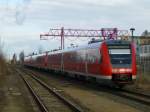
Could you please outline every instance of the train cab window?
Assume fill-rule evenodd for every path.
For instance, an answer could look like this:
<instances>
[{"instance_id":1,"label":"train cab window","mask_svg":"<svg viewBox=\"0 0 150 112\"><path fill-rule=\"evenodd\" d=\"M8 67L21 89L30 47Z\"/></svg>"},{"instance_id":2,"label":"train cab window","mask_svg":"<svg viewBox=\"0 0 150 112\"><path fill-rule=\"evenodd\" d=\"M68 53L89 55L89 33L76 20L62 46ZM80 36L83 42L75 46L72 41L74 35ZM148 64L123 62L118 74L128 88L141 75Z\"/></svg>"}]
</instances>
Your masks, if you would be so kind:
<instances>
[{"instance_id":1,"label":"train cab window","mask_svg":"<svg viewBox=\"0 0 150 112\"><path fill-rule=\"evenodd\" d=\"M100 53L100 58L99 63L102 63L103 57L101 51Z\"/></svg>"},{"instance_id":2,"label":"train cab window","mask_svg":"<svg viewBox=\"0 0 150 112\"><path fill-rule=\"evenodd\" d=\"M114 67L122 66L125 67L130 67L131 65L131 60L132 62L131 57L131 50L130 45L123 46L119 45L120 46L114 46L110 47L109 45L109 52L111 63Z\"/></svg>"}]
</instances>

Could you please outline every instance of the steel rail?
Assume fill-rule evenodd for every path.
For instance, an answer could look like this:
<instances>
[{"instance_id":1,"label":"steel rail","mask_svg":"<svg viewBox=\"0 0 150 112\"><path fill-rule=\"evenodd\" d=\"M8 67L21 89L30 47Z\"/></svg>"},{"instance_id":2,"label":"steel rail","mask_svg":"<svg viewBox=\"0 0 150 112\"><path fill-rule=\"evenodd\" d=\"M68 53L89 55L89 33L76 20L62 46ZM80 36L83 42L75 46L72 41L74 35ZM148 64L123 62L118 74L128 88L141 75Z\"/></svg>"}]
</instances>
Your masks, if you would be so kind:
<instances>
[{"instance_id":1,"label":"steel rail","mask_svg":"<svg viewBox=\"0 0 150 112\"><path fill-rule=\"evenodd\" d=\"M125 93L121 92L117 93L113 93L124 98L126 98L137 102L145 105L150 106L150 100L145 100L147 99L140 97L142 96L136 96L132 94Z\"/></svg>"},{"instance_id":2,"label":"steel rail","mask_svg":"<svg viewBox=\"0 0 150 112\"><path fill-rule=\"evenodd\" d=\"M50 90L48 91L52 93L61 100L71 108L76 112L84 112L84 111L73 103L69 100L67 99L58 92L57 91L54 87L54 89L49 87L48 85L36 77L37 76L30 75L30 76L40 83L42 86L43 84L43 88L44 87L48 90Z\"/></svg>"},{"instance_id":3,"label":"steel rail","mask_svg":"<svg viewBox=\"0 0 150 112\"><path fill-rule=\"evenodd\" d=\"M136 92L124 89L121 91L125 92L136 95L142 97L149 99L150 99L150 95L141 93L142 92Z\"/></svg>"},{"instance_id":4,"label":"steel rail","mask_svg":"<svg viewBox=\"0 0 150 112\"><path fill-rule=\"evenodd\" d=\"M130 99L145 105L150 106L150 96L148 95L147 95L140 93L130 91L126 90L121 90L123 91L116 92L117 95Z\"/></svg>"},{"instance_id":5,"label":"steel rail","mask_svg":"<svg viewBox=\"0 0 150 112\"><path fill-rule=\"evenodd\" d=\"M67 99L59 93L56 89L57 88L53 88L46 84L46 83L39 79L35 76L33 75L34 73L30 71L30 73L28 70L28 75L35 80L40 84L51 93L54 95L67 105L69 106L67 107L70 107L73 111L78 112L86 112L78 106L76 105L71 101Z\"/></svg>"},{"instance_id":6,"label":"steel rail","mask_svg":"<svg viewBox=\"0 0 150 112\"><path fill-rule=\"evenodd\" d=\"M41 100L39 96L35 93L33 89L26 79L22 76L22 74L18 69L17 72L18 72L20 76L23 80L27 86L34 99L38 105L41 111L44 112L50 112L48 110Z\"/></svg>"},{"instance_id":7,"label":"steel rail","mask_svg":"<svg viewBox=\"0 0 150 112\"><path fill-rule=\"evenodd\" d=\"M121 90L117 88L105 86L100 86L103 90L104 91L110 93L114 95L119 96L123 98L129 99L130 100L135 101L142 104L149 106L150 106L150 96L148 95L146 95L142 93L133 92L128 90L122 89Z\"/></svg>"},{"instance_id":8,"label":"steel rail","mask_svg":"<svg viewBox=\"0 0 150 112\"><path fill-rule=\"evenodd\" d=\"M114 95L119 96L123 98L130 99L128 100L134 101L138 103L144 104L145 105L150 106L150 96L148 95L143 94L145 93L139 93L130 91L123 89L120 90L120 89L112 87L104 86L97 86L97 90L99 90L100 87L103 91L104 91L108 93L110 93ZM33 74L36 74L31 71L31 70L29 71ZM53 90L51 87L52 91L54 91L56 90ZM33 76L33 77L37 78L34 76Z\"/></svg>"}]
</instances>

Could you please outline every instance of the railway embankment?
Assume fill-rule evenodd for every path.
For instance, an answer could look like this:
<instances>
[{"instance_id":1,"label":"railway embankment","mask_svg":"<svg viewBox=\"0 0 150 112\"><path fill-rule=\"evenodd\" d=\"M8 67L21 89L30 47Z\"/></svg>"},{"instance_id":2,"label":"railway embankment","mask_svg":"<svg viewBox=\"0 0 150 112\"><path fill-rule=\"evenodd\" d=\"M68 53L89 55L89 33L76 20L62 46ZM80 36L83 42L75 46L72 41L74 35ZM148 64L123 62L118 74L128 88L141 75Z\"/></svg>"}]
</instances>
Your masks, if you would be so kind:
<instances>
[{"instance_id":1,"label":"railway embankment","mask_svg":"<svg viewBox=\"0 0 150 112\"><path fill-rule=\"evenodd\" d=\"M117 95L121 93L115 93L113 89L112 92L106 90L100 87L98 89L92 86L88 86L88 82L87 84L79 80L79 81L68 77L58 76L59 74L45 73L43 73L35 72L36 76L42 80L49 85L50 85L55 88L55 90L59 92L63 95L70 100L71 100L80 105L87 111L85 112L100 112L98 111L106 112L110 112L114 111L116 112L120 112L120 110L123 112L144 112L142 111L148 112L149 108L148 106L141 103L139 101L137 102L132 99L124 98L122 94L122 97ZM16 69L15 65L10 65L6 64L5 70L1 71L0 72L0 112L40 112L40 111L33 98L26 86L24 82L21 78L16 70ZM19 70L23 72L21 69ZM123 110L121 109L124 108Z\"/></svg>"},{"instance_id":2,"label":"railway embankment","mask_svg":"<svg viewBox=\"0 0 150 112\"><path fill-rule=\"evenodd\" d=\"M145 66L137 66L138 71L137 72L137 78L135 82L135 84L131 85L128 86L127 89L131 89L130 90L143 92L149 94L150 94L150 71L145 69Z\"/></svg>"},{"instance_id":3,"label":"railway embankment","mask_svg":"<svg viewBox=\"0 0 150 112\"><path fill-rule=\"evenodd\" d=\"M34 111L38 112L38 110L36 109L32 100L30 97L30 95L25 87L23 82L16 73L11 66L4 63L1 63L0 65L2 68L0 70L0 112L34 112Z\"/></svg>"},{"instance_id":4,"label":"railway embankment","mask_svg":"<svg viewBox=\"0 0 150 112\"><path fill-rule=\"evenodd\" d=\"M56 90L61 91L62 94L69 98L74 100L84 107L86 107L89 112L121 112L119 111L126 112L140 112L145 111L143 112L148 112L149 108L147 105L144 105L139 101L133 99L135 98L131 97L135 95L130 96L130 98L118 91L118 92L113 89L108 89L104 87L100 86L96 87L96 86L89 84L91 83L86 83L85 81L75 80L71 78L62 76L61 75L60 73L48 73L50 72L44 73L34 72L34 75L41 79L42 80L49 85L53 86Z\"/></svg>"}]
</instances>

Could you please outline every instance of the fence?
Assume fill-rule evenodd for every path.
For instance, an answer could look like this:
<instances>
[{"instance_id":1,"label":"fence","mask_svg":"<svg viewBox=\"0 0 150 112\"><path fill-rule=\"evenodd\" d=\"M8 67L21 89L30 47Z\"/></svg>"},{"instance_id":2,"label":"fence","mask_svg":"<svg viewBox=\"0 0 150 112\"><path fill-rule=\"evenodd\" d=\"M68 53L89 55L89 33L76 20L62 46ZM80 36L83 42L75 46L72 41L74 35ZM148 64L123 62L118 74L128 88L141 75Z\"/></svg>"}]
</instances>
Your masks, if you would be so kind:
<instances>
[{"instance_id":1,"label":"fence","mask_svg":"<svg viewBox=\"0 0 150 112\"><path fill-rule=\"evenodd\" d=\"M137 62L137 68L141 70L142 70L143 73L148 72L150 72L150 56L146 57L138 57L136 58Z\"/></svg>"}]
</instances>

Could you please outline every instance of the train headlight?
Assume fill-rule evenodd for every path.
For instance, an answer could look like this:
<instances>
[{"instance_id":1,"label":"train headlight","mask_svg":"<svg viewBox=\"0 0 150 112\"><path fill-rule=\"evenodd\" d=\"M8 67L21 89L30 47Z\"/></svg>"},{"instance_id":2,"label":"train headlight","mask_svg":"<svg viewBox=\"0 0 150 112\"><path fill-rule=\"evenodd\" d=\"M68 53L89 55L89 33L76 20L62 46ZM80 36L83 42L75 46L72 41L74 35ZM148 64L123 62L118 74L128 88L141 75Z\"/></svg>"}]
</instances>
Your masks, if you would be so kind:
<instances>
[{"instance_id":1,"label":"train headlight","mask_svg":"<svg viewBox=\"0 0 150 112\"><path fill-rule=\"evenodd\" d=\"M114 73L118 73L120 71L117 69L112 69L113 74Z\"/></svg>"},{"instance_id":2,"label":"train headlight","mask_svg":"<svg viewBox=\"0 0 150 112\"><path fill-rule=\"evenodd\" d=\"M132 69L120 68L119 68L112 69L112 72L115 73L121 73L132 72Z\"/></svg>"},{"instance_id":3,"label":"train headlight","mask_svg":"<svg viewBox=\"0 0 150 112\"><path fill-rule=\"evenodd\" d=\"M132 72L132 69L126 69L126 72Z\"/></svg>"},{"instance_id":4,"label":"train headlight","mask_svg":"<svg viewBox=\"0 0 150 112\"><path fill-rule=\"evenodd\" d=\"M119 73L122 73L126 72L126 69L122 68L123 69L119 69Z\"/></svg>"}]
</instances>

